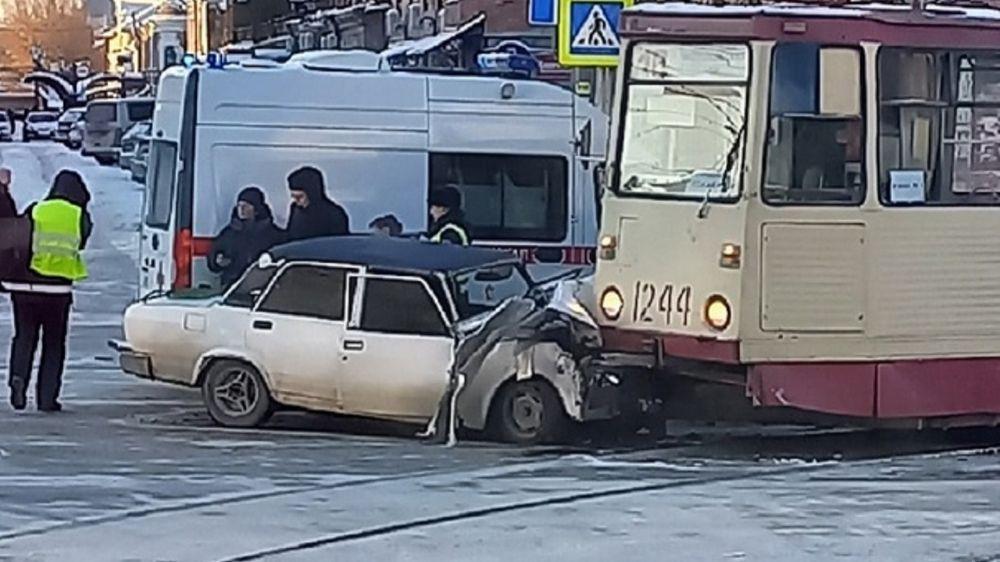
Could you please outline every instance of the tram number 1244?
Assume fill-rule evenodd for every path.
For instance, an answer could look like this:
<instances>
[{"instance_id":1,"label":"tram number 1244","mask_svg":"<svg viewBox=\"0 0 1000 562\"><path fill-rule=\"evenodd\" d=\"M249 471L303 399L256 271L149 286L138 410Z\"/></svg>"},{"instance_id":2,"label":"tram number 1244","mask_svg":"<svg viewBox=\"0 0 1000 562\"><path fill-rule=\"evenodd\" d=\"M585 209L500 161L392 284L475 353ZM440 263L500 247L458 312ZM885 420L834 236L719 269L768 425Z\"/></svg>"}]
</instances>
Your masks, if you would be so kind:
<instances>
[{"instance_id":1,"label":"tram number 1244","mask_svg":"<svg viewBox=\"0 0 1000 562\"><path fill-rule=\"evenodd\" d=\"M652 283L637 281L635 285L632 322L652 323L660 321L667 325L676 323L683 326L689 326L692 314L691 308L692 286L675 286L671 284L660 286Z\"/></svg>"}]
</instances>

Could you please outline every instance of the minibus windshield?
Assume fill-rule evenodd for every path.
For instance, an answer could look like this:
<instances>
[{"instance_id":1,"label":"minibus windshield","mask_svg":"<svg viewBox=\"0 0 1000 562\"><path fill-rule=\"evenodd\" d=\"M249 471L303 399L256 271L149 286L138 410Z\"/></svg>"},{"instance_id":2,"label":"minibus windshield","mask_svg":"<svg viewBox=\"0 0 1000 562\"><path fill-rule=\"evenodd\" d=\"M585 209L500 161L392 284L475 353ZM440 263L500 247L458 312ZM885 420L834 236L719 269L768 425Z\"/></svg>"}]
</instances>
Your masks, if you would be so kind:
<instances>
[{"instance_id":1,"label":"minibus windshield","mask_svg":"<svg viewBox=\"0 0 1000 562\"><path fill-rule=\"evenodd\" d=\"M739 191L739 172L745 135L747 86L749 77L749 51L745 45L723 44L667 44L639 43L630 50L626 83L624 120L620 142L618 189L621 194L694 198L735 198Z\"/></svg>"}]
</instances>

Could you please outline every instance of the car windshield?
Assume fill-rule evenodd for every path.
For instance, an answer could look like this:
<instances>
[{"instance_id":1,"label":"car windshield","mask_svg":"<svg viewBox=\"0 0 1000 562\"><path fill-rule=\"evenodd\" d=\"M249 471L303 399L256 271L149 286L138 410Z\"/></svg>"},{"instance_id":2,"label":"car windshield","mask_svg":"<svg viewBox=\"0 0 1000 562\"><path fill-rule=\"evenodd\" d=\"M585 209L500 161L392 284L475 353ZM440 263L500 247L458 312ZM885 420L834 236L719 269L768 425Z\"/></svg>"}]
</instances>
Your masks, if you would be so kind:
<instances>
[{"instance_id":1,"label":"car windshield","mask_svg":"<svg viewBox=\"0 0 1000 562\"><path fill-rule=\"evenodd\" d=\"M83 113L79 111L71 111L63 114L59 119L59 123L74 123L78 121L83 115Z\"/></svg>"},{"instance_id":2,"label":"car windshield","mask_svg":"<svg viewBox=\"0 0 1000 562\"><path fill-rule=\"evenodd\" d=\"M55 114L45 113L36 113L28 116L28 121L33 123L54 122L56 118Z\"/></svg>"},{"instance_id":3,"label":"car windshield","mask_svg":"<svg viewBox=\"0 0 1000 562\"><path fill-rule=\"evenodd\" d=\"M91 123L106 122L114 121L117 117L117 107L115 103L93 103L87 108L86 117L87 121Z\"/></svg>"},{"instance_id":4,"label":"car windshield","mask_svg":"<svg viewBox=\"0 0 1000 562\"><path fill-rule=\"evenodd\" d=\"M532 286L531 280L527 278L522 269L513 264L503 264L476 269L453 276L456 305L459 319L464 320L487 311L506 300L526 296Z\"/></svg>"}]
</instances>

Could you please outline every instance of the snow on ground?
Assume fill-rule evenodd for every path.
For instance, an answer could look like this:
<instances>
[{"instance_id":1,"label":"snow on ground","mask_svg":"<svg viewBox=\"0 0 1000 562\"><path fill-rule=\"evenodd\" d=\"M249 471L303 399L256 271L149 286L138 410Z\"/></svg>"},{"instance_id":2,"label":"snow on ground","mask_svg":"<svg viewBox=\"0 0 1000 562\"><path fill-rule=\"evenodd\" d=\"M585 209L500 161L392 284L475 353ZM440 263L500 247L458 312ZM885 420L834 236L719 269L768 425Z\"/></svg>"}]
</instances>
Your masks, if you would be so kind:
<instances>
[{"instance_id":1,"label":"snow on ground","mask_svg":"<svg viewBox=\"0 0 1000 562\"><path fill-rule=\"evenodd\" d=\"M351 421L288 414L278 415L269 429L225 430L206 425L198 392L139 381L117 371L104 343L118 333L122 310L135 295L141 189L115 167L102 167L52 143L0 145L0 163L14 169L14 195L21 208L44 196L54 175L64 167L79 170L92 190L95 234L86 253L92 275L76 292L63 414L14 413L0 405L0 560L76 562L243 560L395 560L413 562L539 560L590 562L645 560L728 561L875 560L977 562L1000 562L1000 462L996 455L961 454L908 456L861 462L776 462L746 453L715 458L703 448L683 447L619 453L566 454L551 450L526 450L469 441L449 450L370 430L360 436ZM9 308L0 296L0 377L5 377Z\"/></svg>"}]
</instances>

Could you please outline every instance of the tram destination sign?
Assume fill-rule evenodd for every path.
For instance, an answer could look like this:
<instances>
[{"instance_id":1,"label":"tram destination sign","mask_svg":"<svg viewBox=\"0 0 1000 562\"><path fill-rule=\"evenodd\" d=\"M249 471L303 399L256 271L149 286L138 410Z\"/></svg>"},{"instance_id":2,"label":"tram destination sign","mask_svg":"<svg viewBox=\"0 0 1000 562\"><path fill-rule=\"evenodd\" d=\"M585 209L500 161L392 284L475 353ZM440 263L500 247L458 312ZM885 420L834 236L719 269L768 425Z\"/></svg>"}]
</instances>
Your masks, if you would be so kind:
<instances>
[{"instance_id":1,"label":"tram destination sign","mask_svg":"<svg viewBox=\"0 0 1000 562\"><path fill-rule=\"evenodd\" d=\"M634 0L559 0L558 34L558 63L564 66L587 67L609 67L617 65L621 42L619 34L619 24L621 13L624 8L633 4Z\"/></svg>"}]
</instances>

